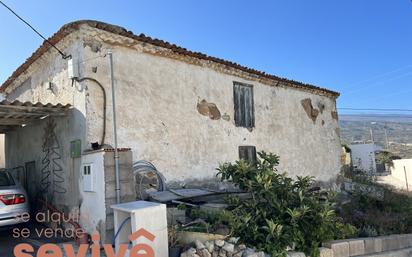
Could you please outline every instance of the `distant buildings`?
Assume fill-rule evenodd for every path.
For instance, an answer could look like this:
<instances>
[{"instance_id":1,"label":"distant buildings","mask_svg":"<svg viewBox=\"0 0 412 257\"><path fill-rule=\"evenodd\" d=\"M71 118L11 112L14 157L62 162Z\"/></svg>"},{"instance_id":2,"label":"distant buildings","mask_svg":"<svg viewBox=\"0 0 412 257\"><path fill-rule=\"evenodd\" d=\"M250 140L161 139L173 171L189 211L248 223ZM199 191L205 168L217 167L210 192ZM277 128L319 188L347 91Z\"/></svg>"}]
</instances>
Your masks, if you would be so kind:
<instances>
[{"instance_id":1,"label":"distant buildings","mask_svg":"<svg viewBox=\"0 0 412 257\"><path fill-rule=\"evenodd\" d=\"M368 144L352 144L348 146L351 150L351 156L353 168L359 170L365 171L374 174L378 172L376 158L376 153L383 150L383 148L374 144L370 143L366 143Z\"/></svg>"}]
</instances>

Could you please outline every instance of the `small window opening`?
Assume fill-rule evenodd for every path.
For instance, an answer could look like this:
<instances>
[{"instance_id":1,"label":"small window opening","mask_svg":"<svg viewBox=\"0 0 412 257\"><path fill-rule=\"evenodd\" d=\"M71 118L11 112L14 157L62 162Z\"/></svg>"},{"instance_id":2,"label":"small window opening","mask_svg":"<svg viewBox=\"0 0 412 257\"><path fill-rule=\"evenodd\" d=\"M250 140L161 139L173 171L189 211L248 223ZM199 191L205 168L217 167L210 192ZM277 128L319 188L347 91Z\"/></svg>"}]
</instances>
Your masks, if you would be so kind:
<instances>
[{"instance_id":1,"label":"small window opening","mask_svg":"<svg viewBox=\"0 0 412 257\"><path fill-rule=\"evenodd\" d=\"M239 157L240 159L245 160L251 163L257 163L257 159L256 148L255 146L239 146Z\"/></svg>"}]
</instances>

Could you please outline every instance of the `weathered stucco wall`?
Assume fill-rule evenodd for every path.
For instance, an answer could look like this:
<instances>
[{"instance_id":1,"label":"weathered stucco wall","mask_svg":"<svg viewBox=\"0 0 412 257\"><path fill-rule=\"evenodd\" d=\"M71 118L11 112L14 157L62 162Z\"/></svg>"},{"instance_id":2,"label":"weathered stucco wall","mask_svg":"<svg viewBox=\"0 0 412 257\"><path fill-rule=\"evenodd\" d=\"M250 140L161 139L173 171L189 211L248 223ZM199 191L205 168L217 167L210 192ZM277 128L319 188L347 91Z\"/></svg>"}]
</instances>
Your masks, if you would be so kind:
<instances>
[{"instance_id":1,"label":"weathered stucco wall","mask_svg":"<svg viewBox=\"0 0 412 257\"><path fill-rule=\"evenodd\" d=\"M210 178L214 177L219 163L238 159L238 145L254 145L257 149L278 153L281 158L280 170L285 171L293 175L313 175L324 181L331 179L339 172L341 151L338 124L334 99L281 85L269 86L252 79L246 79L235 72L217 71L222 68L206 62L190 64L185 60L166 58L161 50L101 31L85 27L83 31L86 43L84 59L89 60L83 68L86 76L98 77L108 92L108 104L106 142L111 145L113 136L111 127L112 121L108 58L94 58L104 54L109 48L113 50L116 85L119 146L133 148L135 160L144 159L153 162L169 181L177 181ZM254 94L256 125L252 131L234 126L233 81L253 84ZM98 88L90 89L87 100L88 109L95 109L97 115L90 115L87 119L89 140L98 140L102 132L101 128L102 116L101 111L102 97L92 97L99 94ZM199 113L196 106L203 100L215 104L223 116L219 119L212 119ZM100 45L97 49L91 46ZM310 104L315 108L310 110Z\"/></svg>"},{"instance_id":2,"label":"weathered stucco wall","mask_svg":"<svg viewBox=\"0 0 412 257\"><path fill-rule=\"evenodd\" d=\"M238 159L238 147L244 145L253 145L259 150L271 151L281 156L280 170L295 175L312 175L324 181L334 178L339 171L341 151L335 101L331 96L316 94L307 90L292 88L284 84L259 78L241 71L208 61L201 61L191 57L180 56L167 50L83 25L81 29L60 42L60 47L72 55L75 61L79 64L80 77L88 77L97 79L105 89L107 97L106 130L105 143L113 146L112 114L109 61L105 54L109 48L113 50L116 85L119 147L132 147L134 160L145 159L154 163L169 181L182 181L211 178L215 176L219 163ZM83 128L82 149L88 148L91 142L101 142L104 116L103 107L103 93L96 83L88 81L72 83L67 76L67 63L56 54L47 53L14 83L14 87L23 84L19 89L9 93L9 98L22 100L72 104L85 119L71 121ZM234 126L233 84L234 81L252 84L254 92L255 114L255 128L251 130ZM215 104L222 117L211 117L200 114L197 107L203 100ZM51 80L53 90L47 89Z\"/></svg>"},{"instance_id":3,"label":"weathered stucco wall","mask_svg":"<svg viewBox=\"0 0 412 257\"><path fill-rule=\"evenodd\" d=\"M34 202L40 197L48 201L60 209L69 212L74 211L81 203L81 199L79 195L79 180L80 158L71 158L70 151L70 142L77 139L82 139L81 136L85 134L85 127L74 122L85 118L76 109L69 112L67 117L47 118L29 125L12 132L7 133L5 145L6 151L6 167L11 169L20 168L27 171L27 188L33 207L38 203ZM34 162L35 169L29 169L28 166Z\"/></svg>"},{"instance_id":4,"label":"weathered stucco wall","mask_svg":"<svg viewBox=\"0 0 412 257\"><path fill-rule=\"evenodd\" d=\"M71 104L73 108L66 117L52 118L56 126L53 130L56 136L56 141L53 146L53 157L61 156L54 168L61 170L57 172L59 176L52 174L46 178L44 167L51 158L47 158L47 151L43 147L48 134L50 137L50 131L47 127L48 118L29 125L25 127L6 134L6 167L12 169L19 167L26 170L26 164L35 161L35 168L27 174L30 190L32 194L40 192L42 187L50 183L47 191L43 196L48 198L57 207L68 212L76 210L81 202L78 185L79 181L80 158L70 158L70 141L80 139L82 142L82 149L85 149L86 135L86 125L85 118L86 114L85 89L76 84L72 84L67 72L67 60L62 59L60 55L53 50L44 54L19 77L15 81L11 87L6 91L8 100L28 101L33 102ZM82 56L81 52L83 48L77 38L78 34L74 33L58 44L59 48L64 49L66 53L75 56L81 61ZM53 180L60 181L57 189L53 187ZM37 196L30 195L34 200Z\"/></svg>"}]
</instances>

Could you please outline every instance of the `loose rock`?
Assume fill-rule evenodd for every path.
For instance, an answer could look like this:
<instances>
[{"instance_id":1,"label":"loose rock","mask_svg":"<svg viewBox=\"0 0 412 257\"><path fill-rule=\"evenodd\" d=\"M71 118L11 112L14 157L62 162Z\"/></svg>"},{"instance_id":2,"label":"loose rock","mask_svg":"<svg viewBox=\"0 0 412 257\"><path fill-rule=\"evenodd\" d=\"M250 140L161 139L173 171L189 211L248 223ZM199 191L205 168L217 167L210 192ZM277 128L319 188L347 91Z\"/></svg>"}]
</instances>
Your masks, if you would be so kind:
<instances>
[{"instance_id":1,"label":"loose rock","mask_svg":"<svg viewBox=\"0 0 412 257\"><path fill-rule=\"evenodd\" d=\"M258 252L255 254L259 257L265 257L265 253L262 251Z\"/></svg>"},{"instance_id":2,"label":"loose rock","mask_svg":"<svg viewBox=\"0 0 412 257\"><path fill-rule=\"evenodd\" d=\"M205 247L205 246L201 241L197 240L195 242L196 249L204 249Z\"/></svg>"},{"instance_id":3,"label":"loose rock","mask_svg":"<svg viewBox=\"0 0 412 257\"><path fill-rule=\"evenodd\" d=\"M239 240L239 237L232 237L228 239L228 242L233 244L237 244Z\"/></svg>"},{"instance_id":4,"label":"loose rock","mask_svg":"<svg viewBox=\"0 0 412 257\"><path fill-rule=\"evenodd\" d=\"M243 251L235 253L232 257L242 257L243 253Z\"/></svg>"},{"instance_id":5,"label":"loose rock","mask_svg":"<svg viewBox=\"0 0 412 257\"><path fill-rule=\"evenodd\" d=\"M225 241L221 240L215 240L215 245L219 247L222 247L225 243Z\"/></svg>"},{"instance_id":6,"label":"loose rock","mask_svg":"<svg viewBox=\"0 0 412 257\"><path fill-rule=\"evenodd\" d=\"M240 250L244 250L248 247L245 246L247 245L241 244L236 247Z\"/></svg>"},{"instance_id":7,"label":"loose rock","mask_svg":"<svg viewBox=\"0 0 412 257\"><path fill-rule=\"evenodd\" d=\"M198 250L197 254L201 257L210 257L212 256L210 252L205 248L204 248L200 250Z\"/></svg>"},{"instance_id":8,"label":"loose rock","mask_svg":"<svg viewBox=\"0 0 412 257\"><path fill-rule=\"evenodd\" d=\"M269 257L263 252L256 252L256 249L248 248L243 244L236 245L235 243L230 243L236 241L233 239L226 241L222 240L218 240L202 242L197 239L194 243L195 247L190 247L189 249L182 253L180 257Z\"/></svg>"},{"instance_id":9,"label":"loose rock","mask_svg":"<svg viewBox=\"0 0 412 257\"><path fill-rule=\"evenodd\" d=\"M234 252L234 248L235 248L234 244L229 243L225 243L222 247L222 249L223 249L228 252L232 253Z\"/></svg>"},{"instance_id":10,"label":"loose rock","mask_svg":"<svg viewBox=\"0 0 412 257\"><path fill-rule=\"evenodd\" d=\"M217 256L222 257L226 257L227 256L227 252L223 249L220 249L219 251L219 255Z\"/></svg>"},{"instance_id":11,"label":"loose rock","mask_svg":"<svg viewBox=\"0 0 412 257\"><path fill-rule=\"evenodd\" d=\"M242 257L258 257L256 253L253 249L247 248L243 253Z\"/></svg>"},{"instance_id":12,"label":"loose rock","mask_svg":"<svg viewBox=\"0 0 412 257\"><path fill-rule=\"evenodd\" d=\"M214 251L214 243L209 241L206 241L204 244L206 249L211 253Z\"/></svg>"}]
</instances>

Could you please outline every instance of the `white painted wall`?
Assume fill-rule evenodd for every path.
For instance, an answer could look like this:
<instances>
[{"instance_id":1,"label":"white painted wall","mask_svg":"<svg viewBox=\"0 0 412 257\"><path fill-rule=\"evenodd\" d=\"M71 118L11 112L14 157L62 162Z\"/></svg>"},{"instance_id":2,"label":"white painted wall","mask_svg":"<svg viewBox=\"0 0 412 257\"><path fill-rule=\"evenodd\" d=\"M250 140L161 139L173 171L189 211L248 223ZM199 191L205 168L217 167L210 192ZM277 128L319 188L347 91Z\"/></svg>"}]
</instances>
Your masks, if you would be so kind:
<instances>
[{"instance_id":1,"label":"white painted wall","mask_svg":"<svg viewBox=\"0 0 412 257\"><path fill-rule=\"evenodd\" d=\"M168 251L168 230L166 204L161 204L152 202L140 201L135 201L133 202L119 204L112 206L114 213L114 217L115 231L119 231L119 234L115 241L115 246L116 252L119 252L119 244L127 244L130 242L129 237L133 231L134 234L138 230L143 229L155 236L154 242L142 237L132 241L133 247L138 247L139 244L146 244L152 248L155 256L169 256ZM123 228L120 227L125 220L130 217L130 221L125 224Z\"/></svg>"},{"instance_id":2,"label":"white painted wall","mask_svg":"<svg viewBox=\"0 0 412 257\"><path fill-rule=\"evenodd\" d=\"M364 171L372 173L376 173L376 167L375 152L379 150L381 150L382 149L374 144L353 144L348 146L351 150L351 155L352 161L354 168L357 168Z\"/></svg>"},{"instance_id":3,"label":"white painted wall","mask_svg":"<svg viewBox=\"0 0 412 257\"><path fill-rule=\"evenodd\" d=\"M104 227L106 220L105 195L104 163L104 153L102 150L97 152L85 153L82 156L82 166L86 164L91 164L93 169L94 175L94 192L84 191L83 185L83 181L84 177L81 173L80 178L80 193L82 201L80 212L82 214L81 218L80 223L82 227L87 233L91 234L97 231L101 234L104 234L100 230ZM79 170L82 172L82 169Z\"/></svg>"},{"instance_id":4,"label":"white painted wall","mask_svg":"<svg viewBox=\"0 0 412 257\"><path fill-rule=\"evenodd\" d=\"M397 160L393 160L393 165L390 169L391 171L391 175L396 178L404 182L406 182L406 180L408 180L408 184L412 185L412 159L401 159ZM405 174L405 170L403 169L406 169L406 176Z\"/></svg>"}]
</instances>

